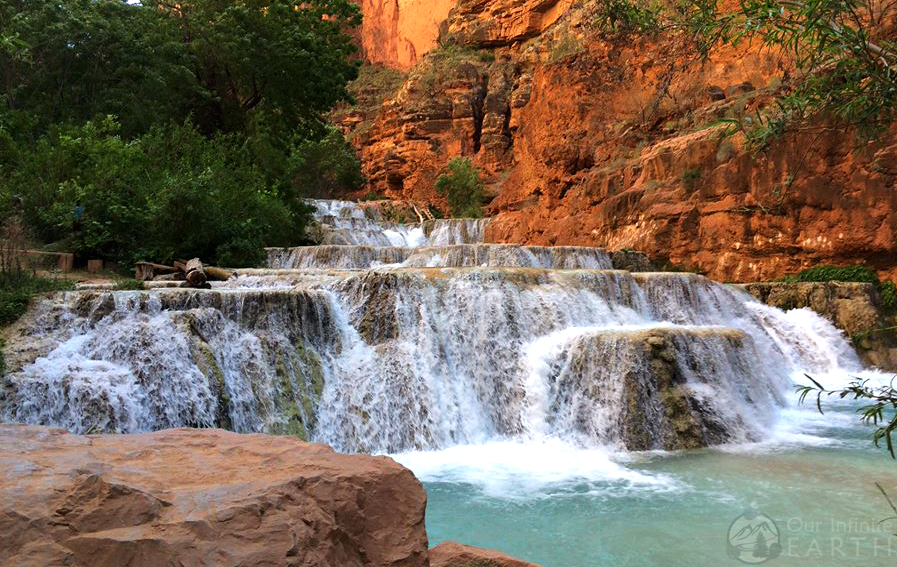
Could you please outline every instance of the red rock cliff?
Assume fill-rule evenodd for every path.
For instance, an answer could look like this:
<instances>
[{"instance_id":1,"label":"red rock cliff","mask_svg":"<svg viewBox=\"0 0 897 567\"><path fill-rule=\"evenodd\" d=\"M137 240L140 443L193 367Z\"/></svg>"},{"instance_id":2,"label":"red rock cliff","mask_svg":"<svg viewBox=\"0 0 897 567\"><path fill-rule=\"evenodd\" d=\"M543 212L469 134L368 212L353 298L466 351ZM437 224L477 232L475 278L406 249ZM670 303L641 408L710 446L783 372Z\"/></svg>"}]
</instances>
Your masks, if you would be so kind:
<instances>
[{"instance_id":1,"label":"red rock cliff","mask_svg":"<svg viewBox=\"0 0 897 567\"><path fill-rule=\"evenodd\" d=\"M539 244L576 244L635 249L704 271L716 279L745 281L771 278L815 264L865 261L889 276L897 273L897 129L877 143L865 143L831 125L778 139L762 154L747 153L739 136L721 136L720 118L746 115L769 104L787 81L789 69L776 54L743 46L718 48L703 62L681 36L610 35L598 29L593 5L561 0L461 0L440 26L444 46L421 58L400 90L381 107L368 131L355 137L372 189L395 197L446 204L434 191L434 180L451 156L468 155L483 169L494 220L488 236L494 241Z\"/></svg>"},{"instance_id":2,"label":"red rock cliff","mask_svg":"<svg viewBox=\"0 0 897 567\"><path fill-rule=\"evenodd\" d=\"M364 18L359 38L363 56L367 62L405 69L415 64L421 56L435 46L440 24L454 5L457 0L359 0L363 12Z\"/></svg>"}]
</instances>

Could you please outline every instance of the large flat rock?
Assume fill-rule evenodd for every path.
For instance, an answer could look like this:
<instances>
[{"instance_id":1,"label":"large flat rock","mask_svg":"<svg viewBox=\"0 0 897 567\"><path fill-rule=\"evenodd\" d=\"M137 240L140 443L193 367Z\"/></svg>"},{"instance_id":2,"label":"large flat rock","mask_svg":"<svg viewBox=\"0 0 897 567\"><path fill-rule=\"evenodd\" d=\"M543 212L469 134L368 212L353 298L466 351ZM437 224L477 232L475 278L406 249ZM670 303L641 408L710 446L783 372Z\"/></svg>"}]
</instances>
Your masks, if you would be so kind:
<instances>
[{"instance_id":1,"label":"large flat rock","mask_svg":"<svg viewBox=\"0 0 897 567\"><path fill-rule=\"evenodd\" d=\"M129 436L76 436L61 429L21 425L0 425L0 535L0 565L7 567L87 566L92 567L251 566L427 566L427 538L424 524L425 492L411 472L386 457L342 455L323 445L305 443L295 438L237 434L219 430L176 429Z\"/></svg>"},{"instance_id":2,"label":"large flat rock","mask_svg":"<svg viewBox=\"0 0 897 567\"><path fill-rule=\"evenodd\" d=\"M539 565L521 560L497 551L463 544L453 541L444 541L430 550L430 567L539 567Z\"/></svg>"}]
</instances>

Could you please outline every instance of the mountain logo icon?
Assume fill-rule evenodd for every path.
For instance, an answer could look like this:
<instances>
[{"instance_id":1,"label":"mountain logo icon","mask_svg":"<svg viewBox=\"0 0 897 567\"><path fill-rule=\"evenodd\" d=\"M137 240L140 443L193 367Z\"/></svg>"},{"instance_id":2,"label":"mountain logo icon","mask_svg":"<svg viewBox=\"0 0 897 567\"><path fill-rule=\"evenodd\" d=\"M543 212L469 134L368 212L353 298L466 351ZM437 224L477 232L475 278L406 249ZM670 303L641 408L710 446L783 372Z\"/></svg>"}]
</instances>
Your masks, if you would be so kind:
<instances>
[{"instance_id":1,"label":"mountain logo icon","mask_svg":"<svg viewBox=\"0 0 897 567\"><path fill-rule=\"evenodd\" d=\"M728 529L727 550L728 556L743 563L755 565L764 563L780 556L782 552L779 529L774 520L759 511L753 510L747 510L733 521Z\"/></svg>"}]
</instances>

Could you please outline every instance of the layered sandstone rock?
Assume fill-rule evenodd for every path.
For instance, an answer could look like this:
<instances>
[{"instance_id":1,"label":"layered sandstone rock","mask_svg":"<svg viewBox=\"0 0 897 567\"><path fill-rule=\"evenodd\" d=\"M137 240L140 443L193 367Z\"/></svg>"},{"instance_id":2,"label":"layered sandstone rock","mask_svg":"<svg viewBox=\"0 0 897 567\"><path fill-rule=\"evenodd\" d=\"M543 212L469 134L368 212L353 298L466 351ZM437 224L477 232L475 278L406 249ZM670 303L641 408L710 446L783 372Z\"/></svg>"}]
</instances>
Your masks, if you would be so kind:
<instances>
[{"instance_id":1,"label":"layered sandstone rock","mask_svg":"<svg viewBox=\"0 0 897 567\"><path fill-rule=\"evenodd\" d=\"M469 0L459 0L442 27L440 38L444 41L487 47L507 46L536 37L557 21L574 4L573 0L519 0L515 1Z\"/></svg>"},{"instance_id":2,"label":"layered sandstone rock","mask_svg":"<svg viewBox=\"0 0 897 567\"><path fill-rule=\"evenodd\" d=\"M833 282L771 282L746 284L744 288L762 302L784 310L808 307L826 318L850 337L864 363L886 370L897 371L897 335L893 328L893 318L883 308L880 296L874 285L867 283Z\"/></svg>"},{"instance_id":3,"label":"layered sandstone rock","mask_svg":"<svg viewBox=\"0 0 897 567\"><path fill-rule=\"evenodd\" d=\"M385 457L341 455L322 445L304 443L294 438L236 434L218 430L170 430L138 435L75 436L60 429L19 425L0 425L0 535L0 565L9 567L102 566L156 567L164 565L216 566L426 566L428 562L424 522L425 492L411 472Z\"/></svg>"},{"instance_id":4,"label":"layered sandstone rock","mask_svg":"<svg viewBox=\"0 0 897 567\"><path fill-rule=\"evenodd\" d=\"M364 16L359 38L363 57L368 63L380 64L405 69L414 65L420 57L435 45L440 25L458 0L358 0Z\"/></svg>"},{"instance_id":5,"label":"layered sandstone rock","mask_svg":"<svg viewBox=\"0 0 897 567\"><path fill-rule=\"evenodd\" d=\"M385 104L359 148L372 188L394 197L445 204L432 185L451 157L466 155L482 168L494 221L486 237L491 241L549 245L586 245L644 250L651 256L700 269L716 279L742 281L769 279L819 263L854 263L862 259L886 277L897 274L897 127L876 143L866 143L832 125L776 139L764 153L748 152L740 136L723 137L719 119L750 116L768 106L787 83L790 70L781 56L768 50L720 47L703 61L682 35L616 35L598 27L595 4L551 0L461 0L442 25L441 37L446 46L421 59L401 91Z\"/></svg>"},{"instance_id":6,"label":"layered sandstone rock","mask_svg":"<svg viewBox=\"0 0 897 567\"><path fill-rule=\"evenodd\" d=\"M501 552L463 544L452 541L444 541L430 550L430 567L539 567L538 564L531 563L517 559Z\"/></svg>"}]
</instances>

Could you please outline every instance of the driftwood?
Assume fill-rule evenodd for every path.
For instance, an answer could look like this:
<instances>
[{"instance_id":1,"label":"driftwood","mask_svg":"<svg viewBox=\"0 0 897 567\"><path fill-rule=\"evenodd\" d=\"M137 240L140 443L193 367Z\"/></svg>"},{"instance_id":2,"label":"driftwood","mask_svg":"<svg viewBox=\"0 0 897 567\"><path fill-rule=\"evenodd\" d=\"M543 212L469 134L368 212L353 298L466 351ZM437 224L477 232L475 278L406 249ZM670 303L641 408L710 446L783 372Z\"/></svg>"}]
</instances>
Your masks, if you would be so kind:
<instances>
[{"instance_id":1,"label":"driftwood","mask_svg":"<svg viewBox=\"0 0 897 567\"><path fill-rule=\"evenodd\" d=\"M139 280L146 281L152 280L160 274L171 274L179 272L177 267L147 262L137 262L135 266L135 278Z\"/></svg>"},{"instance_id":2,"label":"driftwood","mask_svg":"<svg viewBox=\"0 0 897 567\"><path fill-rule=\"evenodd\" d=\"M162 265L149 262L137 262L135 278L140 280L147 281L151 280L158 281L182 281L186 280L185 287L208 288L207 281L225 281L236 275L232 271L222 268L203 265L198 257L191 260L176 260L173 266Z\"/></svg>"},{"instance_id":3,"label":"driftwood","mask_svg":"<svg viewBox=\"0 0 897 567\"><path fill-rule=\"evenodd\" d=\"M202 264L199 258L194 258L186 262L184 269L186 280L192 287L203 287L207 282L207 277Z\"/></svg>"},{"instance_id":4,"label":"driftwood","mask_svg":"<svg viewBox=\"0 0 897 567\"><path fill-rule=\"evenodd\" d=\"M235 275L232 271L218 267L206 266L204 269L207 279L211 281L225 281L229 279Z\"/></svg>"},{"instance_id":5,"label":"driftwood","mask_svg":"<svg viewBox=\"0 0 897 567\"><path fill-rule=\"evenodd\" d=\"M164 274L153 277L153 281L184 281L184 275L179 272L175 272L177 273Z\"/></svg>"}]
</instances>

